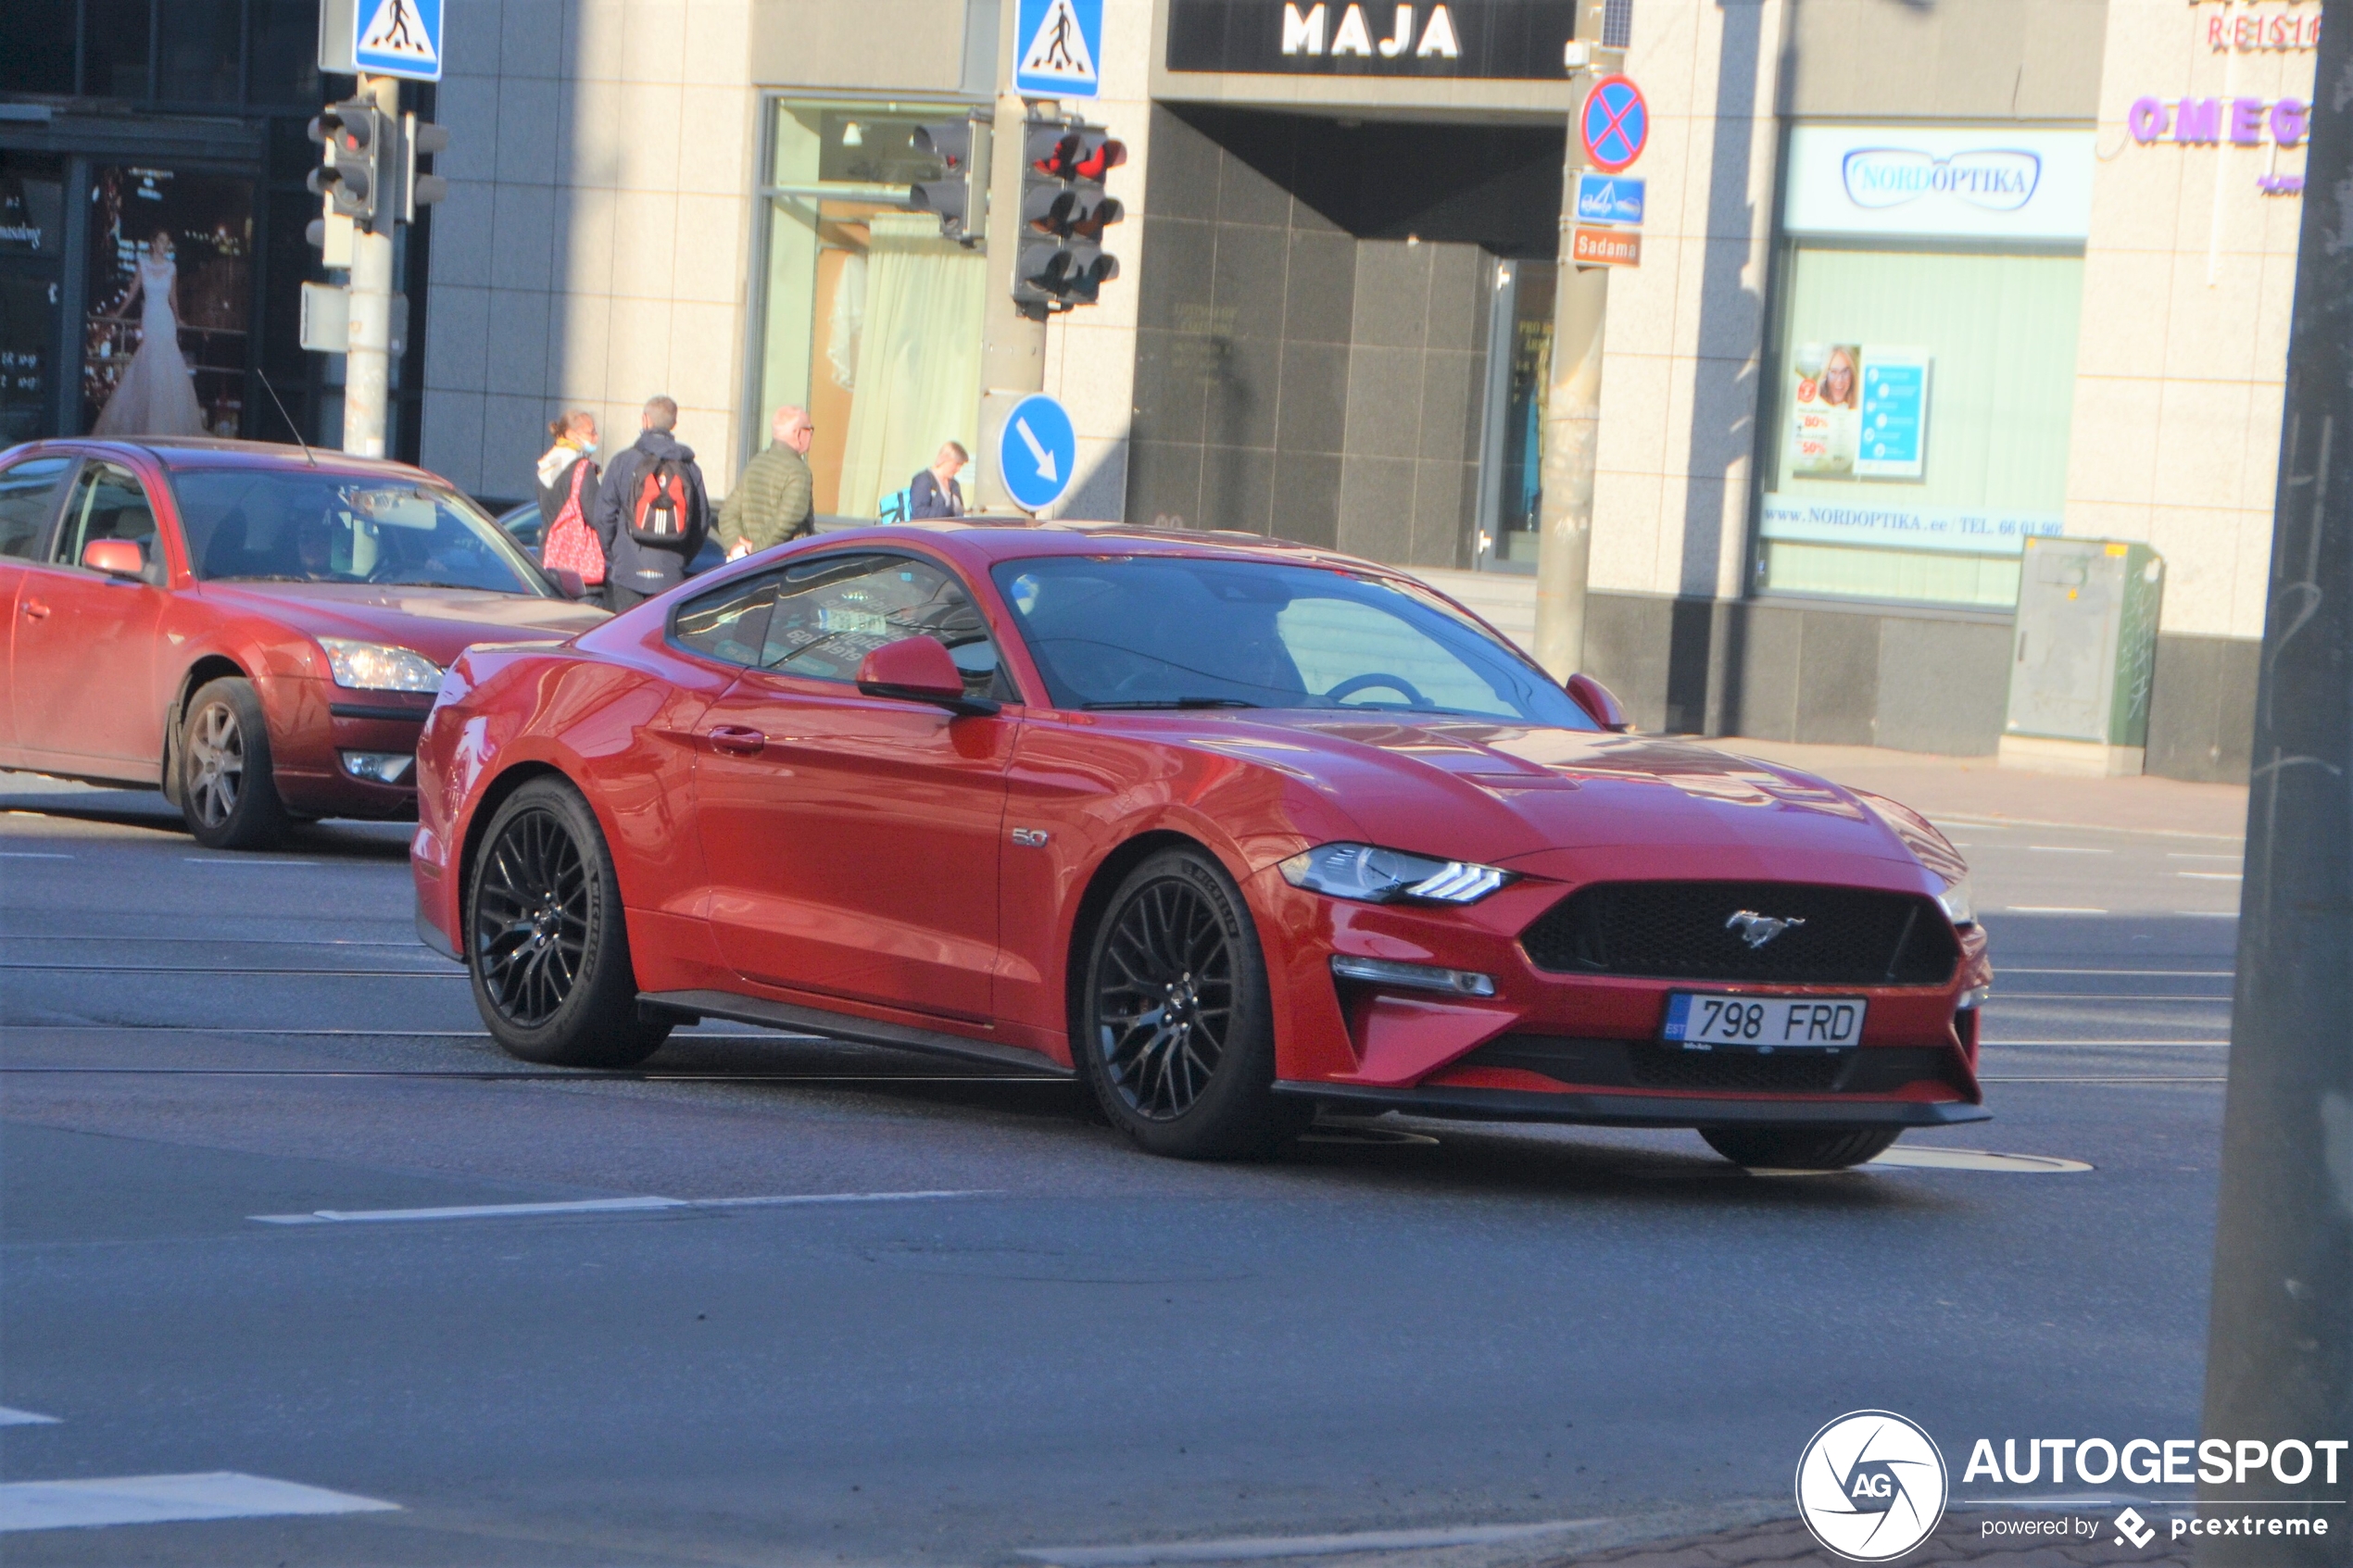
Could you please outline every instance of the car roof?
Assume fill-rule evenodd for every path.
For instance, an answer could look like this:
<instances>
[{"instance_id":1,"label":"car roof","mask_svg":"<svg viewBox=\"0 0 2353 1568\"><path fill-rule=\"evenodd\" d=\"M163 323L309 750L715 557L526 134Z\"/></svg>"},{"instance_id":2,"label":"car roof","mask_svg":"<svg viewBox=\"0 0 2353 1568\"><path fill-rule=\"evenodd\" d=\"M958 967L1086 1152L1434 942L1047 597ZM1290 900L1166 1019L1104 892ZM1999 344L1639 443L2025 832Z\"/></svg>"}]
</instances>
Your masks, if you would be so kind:
<instances>
[{"instance_id":1,"label":"car roof","mask_svg":"<svg viewBox=\"0 0 2353 1568\"><path fill-rule=\"evenodd\" d=\"M204 469L275 469L292 471L314 469L336 473L448 483L419 468L385 459L365 458L337 450L284 444L209 437L157 437L117 438L74 437L38 442L27 447L62 453L139 452L176 471Z\"/></svg>"},{"instance_id":2,"label":"car roof","mask_svg":"<svg viewBox=\"0 0 2353 1568\"><path fill-rule=\"evenodd\" d=\"M985 567L1008 560L1044 557L1158 556L1280 562L1397 577L1395 569L1321 547L1251 533L1156 529L1114 522L1066 521L1029 524L984 518L929 520L821 535L827 543L841 543L853 536L861 543L883 543L919 530L970 563Z\"/></svg>"}]
</instances>

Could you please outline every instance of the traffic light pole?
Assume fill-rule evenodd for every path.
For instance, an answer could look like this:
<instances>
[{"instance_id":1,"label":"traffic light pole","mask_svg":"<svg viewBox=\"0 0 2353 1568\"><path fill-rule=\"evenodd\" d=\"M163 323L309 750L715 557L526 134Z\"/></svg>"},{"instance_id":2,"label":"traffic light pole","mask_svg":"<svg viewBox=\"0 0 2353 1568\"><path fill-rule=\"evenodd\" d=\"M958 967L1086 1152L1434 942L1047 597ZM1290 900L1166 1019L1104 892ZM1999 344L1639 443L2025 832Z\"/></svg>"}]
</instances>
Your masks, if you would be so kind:
<instances>
[{"instance_id":1,"label":"traffic light pole","mask_svg":"<svg viewBox=\"0 0 2353 1568\"><path fill-rule=\"evenodd\" d=\"M2353 1066L2346 1038L2344 986L2353 962L2353 248L2342 241L2353 224L2353 6L2327 0L2307 157L2301 243L2292 317L2266 627L2257 699L2204 1405L2208 1438L2315 1441L2353 1436ZM2309 1517L2329 1521L2329 1537L2208 1537L2200 1564L2331 1565L2346 1562L2344 1512L2313 1508ZM2237 1514L2240 1502L2304 1503L2346 1496L2341 1479L2282 1485L2266 1470L2251 1485L2205 1489L2218 1514Z\"/></svg>"},{"instance_id":2,"label":"traffic light pole","mask_svg":"<svg viewBox=\"0 0 2353 1568\"><path fill-rule=\"evenodd\" d=\"M376 458L384 456L389 386L394 248L390 208L374 226L359 228L353 234L348 290L348 344L346 361L344 451ZM360 77L359 94L372 99L383 112L385 126L398 126L399 81L388 76ZM378 201L391 200L391 192L378 191Z\"/></svg>"},{"instance_id":3,"label":"traffic light pole","mask_svg":"<svg viewBox=\"0 0 2353 1568\"><path fill-rule=\"evenodd\" d=\"M1002 514L1021 510L1006 488L996 460L1004 427L1021 399L1044 391L1045 310L1021 306L1013 296L1023 246L1022 220L1027 107L1013 82L1020 6L1011 4L1000 6L1000 40L995 55L1000 80L993 126L987 242L987 299L983 328L978 501L982 511Z\"/></svg>"},{"instance_id":4,"label":"traffic light pole","mask_svg":"<svg viewBox=\"0 0 2353 1568\"><path fill-rule=\"evenodd\" d=\"M1583 65L1570 70L1572 105L1565 161L1554 334L1543 429L1534 653L1540 665L1559 681L1578 671L1583 660L1599 430L1604 339L1608 290L1608 268L1577 266L1572 250L1578 176L1587 166L1576 119L1596 76L1615 70L1617 57L1588 42ZM1575 36L1580 41L1598 41L1602 33L1603 0L1581 0Z\"/></svg>"}]
</instances>

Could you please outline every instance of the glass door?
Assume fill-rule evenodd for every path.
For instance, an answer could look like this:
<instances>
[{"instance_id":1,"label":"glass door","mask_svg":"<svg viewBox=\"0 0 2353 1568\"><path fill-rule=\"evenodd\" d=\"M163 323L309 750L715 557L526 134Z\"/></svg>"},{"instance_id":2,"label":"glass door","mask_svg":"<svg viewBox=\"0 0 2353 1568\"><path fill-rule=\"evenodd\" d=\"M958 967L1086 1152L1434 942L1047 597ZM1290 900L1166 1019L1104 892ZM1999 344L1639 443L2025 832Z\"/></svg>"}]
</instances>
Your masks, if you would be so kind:
<instances>
[{"instance_id":1,"label":"glass door","mask_svg":"<svg viewBox=\"0 0 2353 1568\"><path fill-rule=\"evenodd\" d=\"M1476 561L1478 570L1532 574L1539 548L1544 417L1553 333L1556 265L1549 262L1509 260L1496 262L1497 284L1491 295L1480 512Z\"/></svg>"}]
</instances>

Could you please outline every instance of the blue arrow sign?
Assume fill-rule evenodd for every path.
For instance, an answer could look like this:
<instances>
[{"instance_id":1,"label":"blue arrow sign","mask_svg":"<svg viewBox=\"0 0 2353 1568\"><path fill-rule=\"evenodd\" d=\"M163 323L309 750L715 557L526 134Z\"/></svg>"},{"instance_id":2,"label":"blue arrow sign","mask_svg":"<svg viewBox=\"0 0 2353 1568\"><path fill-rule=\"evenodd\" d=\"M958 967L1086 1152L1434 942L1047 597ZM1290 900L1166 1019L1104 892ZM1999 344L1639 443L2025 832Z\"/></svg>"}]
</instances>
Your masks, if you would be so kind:
<instances>
[{"instance_id":1,"label":"blue arrow sign","mask_svg":"<svg viewBox=\"0 0 2353 1568\"><path fill-rule=\"evenodd\" d=\"M1643 222L1645 180L1624 176L1581 172L1578 177L1576 217L1584 222L1638 226Z\"/></svg>"},{"instance_id":2,"label":"blue arrow sign","mask_svg":"<svg viewBox=\"0 0 2353 1568\"><path fill-rule=\"evenodd\" d=\"M444 0L359 0L352 12L355 25L353 58L359 72L437 82L442 78Z\"/></svg>"},{"instance_id":3,"label":"blue arrow sign","mask_svg":"<svg viewBox=\"0 0 2353 1568\"><path fill-rule=\"evenodd\" d=\"M1038 394L1016 404L1001 433L997 458L1007 493L1024 510L1036 513L1051 506L1066 492L1072 480L1076 456L1076 433L1068 414L1054 398Z\"/></svg>"}]
</instances>

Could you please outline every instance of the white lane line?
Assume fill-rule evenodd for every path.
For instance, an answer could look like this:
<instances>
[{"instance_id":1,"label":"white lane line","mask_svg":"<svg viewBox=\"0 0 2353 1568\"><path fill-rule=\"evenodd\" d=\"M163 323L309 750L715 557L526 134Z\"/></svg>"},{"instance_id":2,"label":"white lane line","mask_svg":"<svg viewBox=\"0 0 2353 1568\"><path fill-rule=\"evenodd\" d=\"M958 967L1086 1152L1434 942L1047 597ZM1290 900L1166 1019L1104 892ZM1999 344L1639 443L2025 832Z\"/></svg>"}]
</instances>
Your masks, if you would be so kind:
<instances>
[{"instance_id":1,"label":"white lane line","mask_svg":"<svg viewBox=\"0 0 2353 1568\"><path fill-rule=\"evenodd\" d=\"M58 1418L34 1412L0 1406L0 1427L60 1424Z\"/></svg>"},{"instance_id":2,"label":"white lane line","mask_svg":"<svg viewBox=\"0 0 2353 1568\"><path fill-rule=\"evenodd\" d=\"M2227 1036L2208 1038L2146 1039L2083 1038L2067 1039L2004 1039L1981 1041L1982 1046L1987 1048L2059 1047L2094 1048L2115 1047L2193 1047L2227 1048L2232 1041Z\"/></svg>"},{"instance_id":3,"label":"white lane line","mask_svg":"<svg viewBox=\"0 0 2353 1568\"><path fill-rule=\"evenodd\" d=\"M2004 966L2002 972L2007 974L2117 976L2135 978L2235 978L2233 970L2119 968L2028 967Z\"/></svg>"},{"instance_id":4,"label":"white lane line","mask_svg":"<svg viewBox=\"0 0 2353 1568\"><path fill-rule=\"evenodd\" d=\"M273 867L298 868L315 867L322 863L311 860L275 859L258 859L240 857L182 856L182 862L213 866L270 868Z\"/></svg>"},{"instance_id":5,"label":"white lane line","mask_svg":"<svg viewBox=\"0 0 2353 1568\"><path fill-rule=\"evenodd\" d=\"M657 1196L550 1202L363 1210L318 1210L306 1213L247 1216L254 1222L282 1225L399 1223L680 1210L700 1210L859 1203L939 1200L988 1195L994 1188L891 1192L799 1195L685 1200Z\"/></svg>"},{"instance_id":6,"label":"white lane line","mask_svg":"<svg viewBox=\"0 0 2353 1568\"><path fill-rule=\"evenodd\" d=\"M1293 1537L1248 1537L1136 1545L1026 1549L1016 1554L1056 1568L1138 1568L1163 1563L1229 1562L1471 1546L1529 1538L1588 1528L1608 1522L1598 1518L1520 1524L1396 1530Z\"/></svg>"},{"instance_id":7,"label":"white lane line","mask_svg":"<svg viewBox=\"0 0 2353 1568\"><path fill-rule=\"evenodd\" d=\"M2010 913L2061 914L2073 915L2107 915L2109 911L2104 908L2019 905L2006 907L1998 912Z\"/></svg>"},{"instance_id":8,"label":"white lane line","mask_svg":"<svg viewBox=\"0 0 2353 1568\"><path fill-rule=\"evenodd\" d=\"M2243 873L2235 872L2194 871L2179 871L2174 873L2178 878L2237 882L2243 881Z\"/></svg>"},{"instance_id":9,"label":"white lane line","mask_svg":"<svg viewBox=\"0 0 2353 1568\"><path fill-rule=\"evenodd\" d=\"M2167 859L2223 859L2235 861L2241 859L2242 856L2200 852L2167 852Z\"/></svg>"},{"instance_id":10,"label":"white lane line","mask_svg":"<svg viewBox=\"0 0 2353 1568\"><path fill-rule=\"evenodd\" d=\"M2023 847L2032 852L2069 854L2111 855L2117 852L2112 849L2104 847L2067 847L2035 844L2031 844Z\"/></svg>"},{"instance_id":11,"label":"white lane line","mask_svg":"<svg viewBox=\"0 0 2353 1568\"><path fill-rule=\"evenodd\" d=\"M62 860L75 859L73 855L62 853L6 851L0 851L0 859Z\"/></svg>"},{"instance_id":12,"label":"white lane line","mask_svg":"<svg viewBox=\"0 0 2353 1568\"><path fill-rule=\"evenodd\" d=\"M400 1505L378 1499L233 1472L0 1483L0 1533L139 1524L396 1511Z\"/></svg>"},{"instance_id":13,"label":"white lane line","mask_svg":"<svg viewBox=\"0 0 2353 1568\"><path fill-rule=\"evenodd\" d=\"M2089 1163L2062 1158L1920 1146L1897 1146L1874 1158L1869 1164L1919 1169L1985 1172L2003 1173L2080 1173L2095 1169Z\"/></svg>"},{"instance_id":14,"label":"white lane line","mask_svg":"<svg viewBox=\"0 0 2353 1568\"><path fill-rule=\"evenodd\" d=\"M2226 1083L2224 1075L2137 1075L2081 1076L2000 1076L1980 1075L1980 1084L2128 1084Z\"/></svg>"},{"instance_id":15,"label":"white lane line","mask_svg":"<svg viewBox=\"0 0 2353 1568\"><path fill-rule=\"evenodd\" d=\"M2035 829L2118 834L2138 836L2243 843L2243 834L2212 833L2188 830L2120 826L2107 823L2065 822L2044 820L2002 818L1978 815L1932 813L1930 820L1942 830L1948 825L2005 830Z\"/></svg>"},{"instance_id":16,"label":"white lane line","mask_svg":"<svg viewBox=\"0 0 2353 1568\"><path fill-rule=\"evenodd\" d=\"M1993 1000L1994 1004L2026 1002L2113 1002L2155 1003L2208 1002L2230 1004L2234 997L2229 992L2201 994L2181 993L2153 994L2133 991L2122 993L2064 993L1997 992Z\"/></svg>"}]
</instances>

